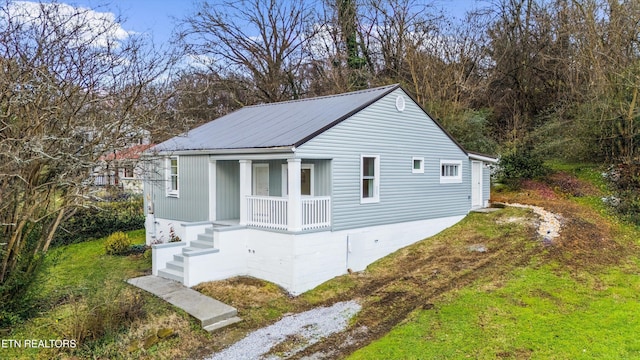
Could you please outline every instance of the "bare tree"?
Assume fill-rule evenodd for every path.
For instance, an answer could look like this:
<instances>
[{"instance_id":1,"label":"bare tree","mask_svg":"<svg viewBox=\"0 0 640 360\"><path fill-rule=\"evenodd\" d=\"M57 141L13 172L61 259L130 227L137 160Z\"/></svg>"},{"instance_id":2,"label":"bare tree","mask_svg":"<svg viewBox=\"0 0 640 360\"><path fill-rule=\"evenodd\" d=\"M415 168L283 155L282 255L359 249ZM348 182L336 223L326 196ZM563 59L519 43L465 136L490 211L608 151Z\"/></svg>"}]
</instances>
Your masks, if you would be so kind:
<instances>
[{"instance_id":1,"label":"bare tree","mask_svg":"<svg viewBox=\"0 0 640 360\"><path fill-rule=\"evenodd\" d=\"M407 72L407 53L411 48L415 49L424 47L429 38L442 24L438 23L442 18L432 4L410 0L367 0L364 7L363 22L371 24L370 30L365 34L368 40L370 50L373 54L377 76L393 79L399 79L406 78Z\"/></svg>"},{"instance_id":2,"label":"bare tree","mask_svg":"<svg viewBox=\"0 0 640 360\"><path fill-rule=\"evenodd\" d=\"M249 0L231 1L225 0L217 2L204 2L199 5L196 13L183 19L179 33L179 39L189 53L201 60L203 65L224 76L234 75L240 78L248 77L251 81L250 85L255 86L259 98L266 103L300 97L302 92L299 75L306 60L304 49L313 32L312 21L313 10L302 0L287 1L271 0Z\"/></svg>"},{"instance_id":3,"label":"bare tree","mask_svg":"<svg viewBox=\"0 0 640 360\"><path fill-rule=\"evenodd\" d=\"M640 48L640 3L633 1L572 1L569 8L573 42L577 45L572 58L572 67L577 69L575 75L570 78L572 88L581 95L574 107L578 109L578 115L589 123L576 125L587 130L588 141L598 144L599 156L606 160L631 164L639 161L638 144L640 140Z\"/></svg>"},{"instance_id":4,"label":"bare tree","mask_svg":"<svg viewBox=\"0 0 640 360\"><path fill-rule=\"evenodd\" d=\"M5 302L7 294L24 285L20 282L30 277L41 254L47 251L58 227L88 195L88 176L104 153L119 148L136 129L147 126L150 111L156 105L145 102L144 89L168 69L166 58L151 54L139 39L122 32L118 24L91 11L56 3L17 3L6 1L0 5L0 125L0 267L1 302Z\"/></svg>"}]
</instances>

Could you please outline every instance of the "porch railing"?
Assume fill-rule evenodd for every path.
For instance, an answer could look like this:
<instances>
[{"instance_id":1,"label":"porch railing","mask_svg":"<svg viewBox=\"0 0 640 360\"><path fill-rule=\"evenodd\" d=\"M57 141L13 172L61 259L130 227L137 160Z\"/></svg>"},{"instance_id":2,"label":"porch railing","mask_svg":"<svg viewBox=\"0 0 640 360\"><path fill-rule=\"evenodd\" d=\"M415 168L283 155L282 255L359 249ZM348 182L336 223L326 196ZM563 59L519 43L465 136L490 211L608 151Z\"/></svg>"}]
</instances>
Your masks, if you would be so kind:
<instances>
[{"instance_id":1,"label":"porch railing","mask_svg":"<svg viewBox=\"0 0 640 360\"><path fill-rule=\"evenodd\" d=\"M331 218L331 210L330 197L320 197L302 198L302 230L322 228L330 226Z\"/></svg>"},{"instance_id":2,"label":"porch railing","mask_svg":"<svg viewBox=\"0 0 640 360\"><path fill-rule=\"evenodd\" d=\"M280 230L288 230L288 215L289 207L287 198L263 196L252 196L246 196L247 206L247 224L252 226ZM330 197L303 197L301 200L301 217L303 230L317 229L330 226L331 222L331 208Z\"/></svg>"},{"instance_id":3,"label":"porch railing","mask_svg":"<svg viewBox=\"0 0 640 360\"><path fill-rule=\"evenodd\" d=\"M247 196L247 224L253 226L260 227L283 230L287 230L287 214L288 202L286 198L262 196Z\"/></svg>"}]
</instances>

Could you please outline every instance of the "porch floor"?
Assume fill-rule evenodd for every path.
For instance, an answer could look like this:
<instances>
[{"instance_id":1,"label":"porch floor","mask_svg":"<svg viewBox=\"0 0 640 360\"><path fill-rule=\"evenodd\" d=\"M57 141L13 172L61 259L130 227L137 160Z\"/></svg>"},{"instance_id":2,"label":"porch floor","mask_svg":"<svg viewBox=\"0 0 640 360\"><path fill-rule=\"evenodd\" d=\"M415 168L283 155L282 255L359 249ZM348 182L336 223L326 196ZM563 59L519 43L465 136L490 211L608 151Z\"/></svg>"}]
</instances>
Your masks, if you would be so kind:
<instances>
[{"instance_id":1,"label":"porch floor","mask_svg":"<svg viewBox=\"0 0 640 360\"><path fill-rule=\"evenodd\" d=\"M230 226L239 225L240 220L238 219L230 219L226 220L217 220L213 222L215 224L213 225L217 225Z\"/></svg>"},{"instance_id":2,"label":"porch floor","mask_svg":"<svg viewBox=\"0 0 640 360\"><path fill-rule=\"evenodd\" d=\"M150 275L127 280L128 283L153 294L175 306L183 310L200 321L203 328L210 332L237 322L241 321L235 308L202 294L175 281Z\"/></svg>"}]
</instances>

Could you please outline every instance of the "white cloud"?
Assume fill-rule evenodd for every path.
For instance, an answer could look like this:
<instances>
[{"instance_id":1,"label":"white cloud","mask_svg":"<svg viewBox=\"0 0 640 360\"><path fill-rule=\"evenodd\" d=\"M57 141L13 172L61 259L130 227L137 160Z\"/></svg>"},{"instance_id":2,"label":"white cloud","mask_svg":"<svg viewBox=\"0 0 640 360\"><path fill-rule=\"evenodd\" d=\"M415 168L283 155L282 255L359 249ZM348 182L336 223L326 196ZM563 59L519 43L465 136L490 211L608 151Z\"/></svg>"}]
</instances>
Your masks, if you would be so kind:
<instances>
[{"instance_id":1,"label":"white cloud","mask_svg":"<svg viewBox=\"0 0 640 360\"><path fill-rule=\"evenodd\" d=\"M114 14L110 12L100 12L85 8L77 7L62 3L40 3L28 1L14 1L9 4L6 12L0 16L5 17L0 22L12 22L37 27L46 23L52 27L63 25L67 31L76 31L78 42L98 47L104 47L115 42L116 44L134 33L124 30Z\"/></svg>"}]
</instances>

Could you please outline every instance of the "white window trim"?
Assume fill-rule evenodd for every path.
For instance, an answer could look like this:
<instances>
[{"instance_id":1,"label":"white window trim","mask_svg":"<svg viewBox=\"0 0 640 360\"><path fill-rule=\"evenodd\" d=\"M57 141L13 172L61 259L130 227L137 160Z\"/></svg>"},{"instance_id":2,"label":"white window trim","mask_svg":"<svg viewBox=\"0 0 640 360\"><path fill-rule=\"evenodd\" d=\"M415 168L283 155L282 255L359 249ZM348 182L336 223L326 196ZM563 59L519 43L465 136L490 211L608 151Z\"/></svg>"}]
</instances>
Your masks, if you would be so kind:
<instances>
[{"instance_id":1,"label":"white window trim","mask_svg":"<svg viewBox=\"0 0 640 360\"><path fill-rule=\"evenodd\" d=\"M412 171L412 173L424 173L424 157L412 157L411 165ZM417 170L414 166L414 164L416 160L420 161L420 168L418 169Z\"/></svg>"},{"instance_id":2,"label":"white window trim","mask_svg":"<svg viewBox=\"0 0 640 360\"><path fill-rule=\"evenodd\" d=\"M284 197L288 196L288 164L282 164L282 175L281 180L282 178L281 196ZM304 197L311 196L315 196L314 193L315 184L314 180L315 176L314 171L314 164L302 163L301 166L301 170L306 169L310 169L311 183L310 195L300 195Z\"/></svg>"},{"instance_id":3,"label":"white window trim","mask_svg":"<svg viewBox=\"0 0 640 360\"><path fill-rule=\"evenodd\" d=\"M462 165L462 160L440 160L440 165L438 169L440 177L440 183L462 183L462 174L463 170ZM442 169L444 165L451 165L458 166L458 172L457 176L442 176Z\"/></svg>"},{"instance_id":4,"label":"white window trim","mask_svg":"<svg viewBox=\"0 0 640 360\"><path fill-rule=\"evenodd\" d=\"M379 189L380 179L380 155L370 155L362 154L360 161L359 179L360 185L360 204L371 203L377 203L381 200L379 198L380 193ZM373 187L374 195L373 197L367 198L363 197L363 162L364 158L374 158L374 183Z\"/></svg>"},{"instance_id":5,"label":"white window trim","mask_svg":"<svg viewBox=\"0 0 640 360\"><path fill-rule=\"evenodd\" d=\"M179 196L180 182L180 178L179 174L180 170L180 161L178 156L170 156L166 158L166 172L165 177L167 182L166 193L166 197L174 197L178 198ZM176 189L172 189L172 182L171 163L172 159L176 159Z\"/></svg>"}]
</instances>

